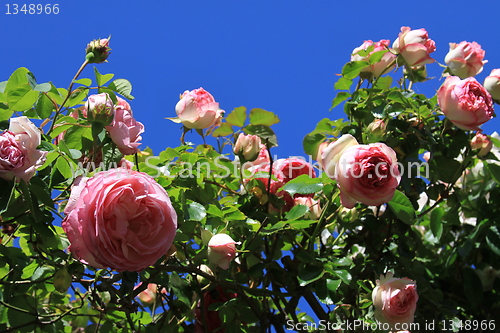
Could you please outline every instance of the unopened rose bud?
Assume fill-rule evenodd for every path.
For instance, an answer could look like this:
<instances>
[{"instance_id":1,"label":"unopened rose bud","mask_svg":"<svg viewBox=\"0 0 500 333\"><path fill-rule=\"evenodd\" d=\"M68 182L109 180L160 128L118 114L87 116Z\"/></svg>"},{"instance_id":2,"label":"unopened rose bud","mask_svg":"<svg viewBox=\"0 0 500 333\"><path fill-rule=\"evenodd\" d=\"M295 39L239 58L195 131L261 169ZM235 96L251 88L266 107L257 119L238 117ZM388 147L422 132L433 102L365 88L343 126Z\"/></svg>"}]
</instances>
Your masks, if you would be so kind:
<instances>
[{"instance_id":1,"label":"unopened rose bud","mask_svg":"<svg viewBox=\"0 0 500 333\"><path fill-rule=\"evenodd\" d=\"M209 261L225 270L229 269L229 265L236 255L236 243L229 235L225 234L215 234L210 240L208 244L208 257Z\"/></svg>"},{"instance_id":2,"label":"unopened rose bud","mask_svg":"<svg viewBox=\"0 0 500 333\"><path fill-rule=\"evenodd\" d=\"M93 122L100 123L105 126L111 124L114 114L114 104L110 97L107 93L102 93L89 96L86 105L86 112L89 122Z\"/></svg>"},{"instance_id":3,"label":"unopened rose bud","mask_svg":"<svg viewBox=\"0 0 500 333\"><path fill-rule=\"evenodd\" d=\"M208 285L210 284L210 280L209 280L205 277L201 275L196 275L196 278L202 289ZM211 276L213 276L214 275L211 269L206 265L202 264L199 268L201 271Z\"/></svg>"},{"instance_id":4,"label":"unopened rose bud","mask_svg":"<svg viewBox=\"0 0 500 333\"><path fill-rule=\"evenodd\" d=\"M298 198L294 198L294 204L297 205L303 205L308 207L309 208L309 212L305 215L305 218L309 218L313 220L318 220L321 215L321 208L319 204L319 201L313 199L309 197L296 197Z\"/></svg>"},{"instance_id":5,"label":"unopened rose bud","mask_svg":"<svg viewBox=\"0 0 500 333\"><path fill-rule=\"evenodd\" d=\"M483 84L485 88L490 94L495 101L496 103L500 103L500 68L491 71L490 76L486 77Z\"/></svg>"},{"instance_id":6,"label":"unopened rose bud","mask_svg":"<svg viewBox=\"0 0 500 333\"><path fill-rule=\"evenodd\" d=\"M109 55L111 50L109 46L110 37L107 38L94 40L90 42L87 46L86 51L86 58L89 63L100 63L105 62Z\"/></svg>"},{"instance_id":7,"label":"unopened rose bud","mask_svg":"<svg viewBox=\"0 0 500 333\"><path fill-rule=\"evenodd\" d=\"M487 155L490 151L492 147L492 142L488 136L484 134L477 132L475 136L471 141L471 147L474 151L479 149L477 156L481 157Z\"/></svg>"},{"instance_id":8,"label":"unopened rose bud","mask_svg":"<svg viewBox=\"0 0 500 333\"><path fill-rule=\"evenodd\" d=\"M386 123L381 119L376 119L371 123L369 124L367 129L370 142L378 142L382 140L382 139L385 135L386 131Z\"/></svg>"},{"instance_id":9,"label":"unopened rose bud","mask_svg":"<svg viewBox=\"0 0 500 333\"><path fill-rule=\"evenodd\" d=\"M240 133L238 137L233 150L235 154L237 154L242 160L249 161L255 161L259 155L260 152L261 140L258 136L254 135L247 135Z\"/></svg>"}]
</instances>

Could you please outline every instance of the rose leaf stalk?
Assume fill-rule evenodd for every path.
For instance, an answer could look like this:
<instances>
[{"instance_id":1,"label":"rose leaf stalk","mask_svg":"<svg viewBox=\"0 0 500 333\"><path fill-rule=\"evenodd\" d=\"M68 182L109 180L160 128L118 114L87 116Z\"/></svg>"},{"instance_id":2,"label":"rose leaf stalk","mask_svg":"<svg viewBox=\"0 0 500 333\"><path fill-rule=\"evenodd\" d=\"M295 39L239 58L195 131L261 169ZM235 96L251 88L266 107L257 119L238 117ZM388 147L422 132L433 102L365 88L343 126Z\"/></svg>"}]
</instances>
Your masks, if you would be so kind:
<instances>
[{"instance_id":1,"label":"rose leaf stalk","mask_svg":"<svg viewBox=\"0 0 500 333\"><path fill-rule=\"evenodd\" d=\"M56 111L55 115L50 128L46 135L48 135L53 131L56 120L62 109L70 97L72 93L72 89L75 82L78 78L79 76L85 68L89 63L90 62L86 59L80 67L78 71L77 71L68 88L67 94L65 98L59 107Z\"/></svg>"}]
</instances>

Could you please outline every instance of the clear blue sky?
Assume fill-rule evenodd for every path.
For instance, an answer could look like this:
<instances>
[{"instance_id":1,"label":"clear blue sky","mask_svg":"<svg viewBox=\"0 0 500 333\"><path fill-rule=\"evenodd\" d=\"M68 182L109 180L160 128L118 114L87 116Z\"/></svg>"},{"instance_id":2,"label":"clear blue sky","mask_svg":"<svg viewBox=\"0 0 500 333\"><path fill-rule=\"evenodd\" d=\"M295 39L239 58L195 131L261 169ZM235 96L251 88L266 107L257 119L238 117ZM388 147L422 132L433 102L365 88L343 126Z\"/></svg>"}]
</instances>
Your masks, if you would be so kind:
<instances>
[{"instance_id":1,"label":"clear blue sky","mask_svg":"<svg viewBox=\"0 0 500 333\"><path fill-rule=\"evenodd\" d=\"M476 6L467 1L430 1L408 2L401 1L269 0L230 0L106 1L81 1L59 0L60 13L56 15L7 15L5 1L0 7L2 42L0 81L6 80L17 67L25 66L32 71L40 83L52 80L57 86L66 87L84 58L84 51L87 41L112 34L110 63L96 65L101 73L115 73L117 78L127 78L132 82L136 99L131 103L135 117L146 125L142 147L151 146L156 154L168 146L178 146L181 132L179 126L163 118L175 116L174 108L180 93L187 89L202 87L212 93L223 109L229 111L240 106L263 108L277 113L282 121L274 126L280 145L274 152L282 157L303 154L302 140L324 116L334 119L345 117L341 108L328 112L335 94L333 85L342 67L349 59L351 51L365 40L395 39L403 25L413 28L426 28L438 47L432 56L443 64L449 42L476 41L486 50L487 63L483 72L477 78L481 83L491 70L500 67L500 48L497 23L500 4L497 0L484 1ZM416 85L415 89L430 96L440 85L437 79L430 82ZM488 135L497 129L499 122L497 117L482 127ZM442 70L436 63L428 66L429 75L439 77ZM195 133L187 135L187 140L200 143L201 139ZM81 76L93 78L92 66Z\"/></svg>"}]
</instances>

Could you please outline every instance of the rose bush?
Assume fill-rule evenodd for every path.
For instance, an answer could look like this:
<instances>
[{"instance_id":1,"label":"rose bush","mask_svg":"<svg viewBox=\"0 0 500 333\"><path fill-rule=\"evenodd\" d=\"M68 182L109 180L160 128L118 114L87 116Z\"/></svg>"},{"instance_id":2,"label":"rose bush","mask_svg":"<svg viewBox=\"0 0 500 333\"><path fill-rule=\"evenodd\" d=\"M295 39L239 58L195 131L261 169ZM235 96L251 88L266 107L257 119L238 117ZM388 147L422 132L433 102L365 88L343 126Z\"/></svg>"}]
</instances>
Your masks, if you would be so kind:
<instances>
[{"instance_id":1,"label":"rose bush","mask_svg":"<svg viewBox=\"0 0 500 333\"><path fill-rule=\"evenodd\" d=\"M96 268L109 268L119 271L138 271L152 265L160 258L166 254L172 244L177 229L177 215L165 190L148 175L134 171L123 169L112 169L108 171L99 172L90 178L81 178L75 184L64 212L66 216L62 222L62 226L71 244L69 249L76 258Z\"/></svg>"},{"instance_id":2,"label":"rose bush","mask_svg":"<svg viewBox=\"0 0 500 333\"><path fill-rule=\"evenodd\" d=\"M492 118L494 114L493 103L491 96L482 85L473 78L469 78L462 80L456 76L449 76L438 90L437 96L439 105L442 111L449 120L458 127L464 130L480 130L480 126Z\"/></svg>"}]
</instances>

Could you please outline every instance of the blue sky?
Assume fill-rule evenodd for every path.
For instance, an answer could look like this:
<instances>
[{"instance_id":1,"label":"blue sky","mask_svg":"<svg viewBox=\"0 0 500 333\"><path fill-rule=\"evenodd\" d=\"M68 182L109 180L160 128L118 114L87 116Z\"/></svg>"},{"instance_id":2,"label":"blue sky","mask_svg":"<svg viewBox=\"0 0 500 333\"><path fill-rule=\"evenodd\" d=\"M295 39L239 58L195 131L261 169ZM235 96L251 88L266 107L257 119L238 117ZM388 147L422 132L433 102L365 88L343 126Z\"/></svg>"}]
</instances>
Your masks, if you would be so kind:
<instances>
[{"instance_id":1,"label":"blue sky","mask_svg":"<svg viewBox=\"0 0 500 333\"><path fill-rule=\"evenodd\" d=\"M84 2L60 0L58 15L5 14L7 6L0 7L3 49L0 81L6 80L16 68L23 66L31 70L40 82L52 81L59 87L66 87L83 60L85 46L92 39L112 36L110 62L97 65L100 73L114 73L116 78L127 78L133 83L135 100L131 102L135 117L146 125L142 147L151 146L156 154L168 146L178 146L181 132L179 126L163 118L175 116L174 106L183 90L203 87L212 93L223 109L229 112L235 107L262 108L277 113L282 121L273 127L278 135L279 147L273 151L281 157L303 154L302 139L320 119L327 117L334 119L345 117L341 107L329 112L334 93L333 85L352 51L365 40L396 39L401 26L426 28L438 47L432 57L443 64L449 42L476 41L486 50L487 63L483 72L477 77L481 84L491 70L500 67L500 49L496 23L500 5L497 1L472 8L468 1L419 1L418 6L413 2L391 1L374 1L294 0L250 1L230 0L110 1L88 0ZM430 97L442 83L436 79L413 87ZM499 122L497 117L482 127L488 135L497 129ZM428 75L439 77L442 70L437 64L428 65ZM186 140L201 144L201 138L191 132ZM93 78L92 65L80 76Z\"/></svg>"}]
</instances>

